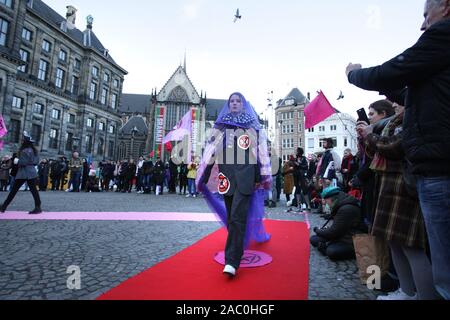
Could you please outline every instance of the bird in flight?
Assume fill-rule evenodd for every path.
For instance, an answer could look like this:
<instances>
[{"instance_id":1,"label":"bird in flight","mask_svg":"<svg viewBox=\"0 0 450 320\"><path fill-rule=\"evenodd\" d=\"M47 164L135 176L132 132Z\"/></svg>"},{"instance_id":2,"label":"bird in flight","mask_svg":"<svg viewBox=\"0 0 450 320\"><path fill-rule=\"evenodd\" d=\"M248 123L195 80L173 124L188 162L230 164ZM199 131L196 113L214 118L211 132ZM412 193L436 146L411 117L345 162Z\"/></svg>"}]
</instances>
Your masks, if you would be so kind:
<instances>
[{"instance_id":1,"label":"bird in flight","mask_svg":"<svg viewBox=\"0 0 450 320\"><path fill-rule=\"evenodd\" d=\"M344 98L344 96L342 91L340 91L340 94L337 100L345 99Z\"/></svg>"},{"instance_id":2,"label":"bird in flight","mask_svg":"<svg viewBox=\"0 0 450 320\"><path fill-rule=\"evenodd\" d=\"M240 14L239 9L240 8L238 8L234 17L234 23L236 23L238 19L241 19L242 17Z\"/></svg>"}]
</instances>

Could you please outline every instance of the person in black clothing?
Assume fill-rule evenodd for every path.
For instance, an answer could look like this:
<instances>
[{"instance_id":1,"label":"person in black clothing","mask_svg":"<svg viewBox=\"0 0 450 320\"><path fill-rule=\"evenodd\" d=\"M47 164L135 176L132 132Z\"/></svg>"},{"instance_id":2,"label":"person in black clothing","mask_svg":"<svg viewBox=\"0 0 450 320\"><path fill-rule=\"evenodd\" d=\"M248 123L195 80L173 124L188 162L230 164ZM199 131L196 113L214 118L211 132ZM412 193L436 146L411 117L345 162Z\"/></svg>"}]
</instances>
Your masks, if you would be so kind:
<instances>
[{"instance_id":1,"label":"person in black clothing","mask_svg":"<svg viewBox=\"0 0 450 320\"><path fill-rule=\"evenodd\" d=\"M127 170L126 177L128 188L124 190L129 192L130 194L133 186L133 182L136 176L137 168L136 164L135 164L133 159L130 159Z\"/></svg>"},{"instance_id":2,"label":"person in black clothing","mask_svg":"<svg viewBox=\"0 0 450 320\"><path fill-rule=\"evenodd\" d=\"M183 161L180 166L179 169L179 185L180 195L186 195L187 183L187 177L188 171L187 166Z\"/></svg>"},{"instance_id":3,"label":"person in black clothing","mask_svg":"<svg viewBox=\"0 0 450 320\"><path fill-rule=\"evenodd\" d=\"M147 194L151 193L152 189L153 167L153 162L148 158L147 158L142 167L143 177L143 190L145 194Z\"/></svg>"},{"instance_id":4,"label":"person in black clothing","mask_svg":"<svg viewBox=\"0 0 450 320\"><path fill-rule=\"evenodd\" d=\"M306 174L308 170L308 163L306 158L304 155L304 150L298 147L294 164L294 181L296 189L295 194L296 201L299 212L303 211L302 210L302 203L306 203L308 210L310 210L311 206L308 191L308 184Z\"/></svg>"},{"instance_id":5,"label":"person in black clothing","mask_svg":"<svg viewBox=\"0 0 450 320\"><path fill-rule=\"evenodd\" d=\"M89 169L89 164L86 159L83 159L82 171L82 175L81 190L84 191L86 190L86 184L88 179L90 168Z\"/></svg>"},{"instance_id":6,"label":"person in black clothing","mask_svg":"<svg viewBox=\"0 0 450 320\"><path fill-rule=\"evenodd\" d=\"M177 165L174 163L173 158L171 158L169 164L170 177L169 182L169 193L174 194L176 194L176 188L178 172L177 169Z\"/></svg>"},{"instance_id":7,"label":"person in black clothing","mask_svg":"<svg viewBox=\"0 0 450 320\"><path fill-rule=\"evenodd\" d=\"M110 190L110 183L111 181L114 177L114 169L115 169L110 160L108 160L103 166L102 174L103 178L103 190L107 192Z\"/></svg>"},{"instance_id":8,"label":"person in black clothing","mask_svg":"<svg viewBox=\"0 0 450 320\"><path fill-rule=\"evenodd\" d=\"M161 195L163 194L163 190L165 174L165 168L164 163L160 160L162 159L158 157L154 167L154 172L153 176L154 180L154 184L155 194L157 195Z\"/></svg>"},{"instance_id":9,"label":"person in black clothing","mask_svg":"<svg viewBox=\"0 0 450 320\"><path fill-rule=\"evenodd\" d=\"M47 189L49 173L49 165L46 159L43 159L39 165L38 167L39 183L39 191L44 191L44 193Z\"/></svg>"},{"instance_id":10,"label":"person in black clothing","mask_svg":"<svg viewBox=\"0 0 450 320\"><path fill-rule=\"evenodd\" d=\"M341 166L341 172L343 179L343 189L346 193L350 190L349 183L351 181L358 170L358 165L357 158L354 157L352 153L351 149L347 149L344 151L344 155Z\"/></svg>"},{"instance_id":11,"label":"person in black clothing","mask_svg":"<svg viewBox=\"0 0 450 320\"><path fill-rule=\"evenodd\" d=\"M24 131L23 141L19 153L19 158L14 159L14 164L18 165L18 169L14 185L4 203L0 207L0 213L4 213L24 183L27 183L28 187L29 187L35 202L35 208L28 214L38 214L42 213L41 206L41 201L37 187L37 182L38 174L36 168L39 162L38 152L34 145L34 140Z\"/></svg>"},{"instance_id":12,"label":"person in black clothing","mask_svg":"<svg viewBox=\"0 0 450 320\"><path fill-rule=\"evenodd\" d=\"M68 183L68 177L67 177L69 170L69 166L68 161L66 157L62 157L61 166L60 188L61 191L63 191L66 184L68 184L68 187L70 187L70 183Z\"/></svg>"},{"instance_id":13,"label":"person in black clothing","mask_svg":"<svg viewBox=\"0 0 450 320\"><path fill-rule=\"evenodd\" d=\"M354 198L342 192L336 187L330 187L323 190L322 197L331 209L331 216L329 221L321 228L315 227L313 230L316 235L312 236L310 240L312 246L316 247L322 253L334 261L351 259L355 258L355 252L353 244L353 235L366 231L362 223L360 207L358 201ZM327 228L326 227L331 220L333 220L332 226Z\"/></svg>"}]
</instances>

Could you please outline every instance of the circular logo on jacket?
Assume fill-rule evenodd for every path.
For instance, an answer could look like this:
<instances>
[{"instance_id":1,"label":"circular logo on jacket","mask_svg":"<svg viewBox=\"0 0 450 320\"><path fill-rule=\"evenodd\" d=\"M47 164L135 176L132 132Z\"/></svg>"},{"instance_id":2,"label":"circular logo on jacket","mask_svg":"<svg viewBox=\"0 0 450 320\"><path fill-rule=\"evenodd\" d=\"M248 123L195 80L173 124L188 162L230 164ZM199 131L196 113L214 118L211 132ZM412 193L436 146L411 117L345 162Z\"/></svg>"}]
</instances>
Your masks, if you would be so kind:
<instances>
[{"instance_id":1,"label":"circular logo on jacket","mask_svg":"<svg viewBox=\"0 0 450 320\"><path fill-rule=\"evenodd\" d=\"M241 135L238 140L238 144L239 148L243 149L244 150L248 150L251 144L251 141L249 136L247 135Z\"/></svg>"},{"instance_id":2,"label":"circular logo on jacket","mask_svg":"<svg viewBox=\"0 0 450 320\"><path fill-rule=\"evenodd\" d=\"M219 173L218 180L219 180L219 184L218 188L219 194L223 195L227 193L230 190L231 184L229 180L223 173Z\"/></svg>"}]
</instances>

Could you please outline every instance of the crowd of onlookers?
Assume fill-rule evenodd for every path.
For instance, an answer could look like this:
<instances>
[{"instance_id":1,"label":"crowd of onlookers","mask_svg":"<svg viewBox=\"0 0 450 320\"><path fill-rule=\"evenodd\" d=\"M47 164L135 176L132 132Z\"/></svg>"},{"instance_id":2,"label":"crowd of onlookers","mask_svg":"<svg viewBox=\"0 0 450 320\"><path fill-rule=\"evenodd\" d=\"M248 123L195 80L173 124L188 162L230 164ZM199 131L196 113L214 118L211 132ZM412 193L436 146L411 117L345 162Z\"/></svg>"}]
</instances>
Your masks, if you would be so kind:
<instances>
[{"instance_id":1,"label":"crowd of onlookers","mask_svg":"<svg viewBox=\"0 0 450 320\"><path fill-rule=\"evenodd\" d=\"M42 159L37 167L39 191L93 192L107 192L111 191L127 193L136 192L140 194L154 194L161 195L166 191L171 194L179 193L188 197L194 197L198 195L195 184L196 174L198 167L198 161L193 161L188 164L182 163L178 165L171 160L164 164L159 157L154 163L151 158L141 156L136 162L134 159L117 161L102 161L95 166L86 159L80 159L78 153L74 152L70 160L63 156L57 159ZM0 172L0 191L8 191L12 188L18 168L14 161L18 154L2 157Z\"/></svg>"}]
</instances>

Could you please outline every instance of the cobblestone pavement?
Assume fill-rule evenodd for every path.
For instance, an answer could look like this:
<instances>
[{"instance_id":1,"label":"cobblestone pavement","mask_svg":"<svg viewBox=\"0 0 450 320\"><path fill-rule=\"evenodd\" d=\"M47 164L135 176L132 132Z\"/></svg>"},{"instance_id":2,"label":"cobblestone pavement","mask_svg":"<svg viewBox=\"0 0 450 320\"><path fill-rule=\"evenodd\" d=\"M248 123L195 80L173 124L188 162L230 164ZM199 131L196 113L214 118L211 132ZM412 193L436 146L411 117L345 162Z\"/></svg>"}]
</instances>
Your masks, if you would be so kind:
<instances>
[{"instance_id":1,"label":"cobblestone pavement","mask_svg":"<svg viewBox=\"0 0 450 320\"><path fill-rule=\"evenodd\" d=\"M45 299L58 300L62 299L87 300L93 299L131 277L172 256L220 228L220 224L213 222L118 221L2 221L0 223L0 300L33 299ZM82 211L97 212L101 211L164 212L184 212L203 213L210 212L202 197L194 199L176 195L165 195L161 196L115 193L81 193L47 192L41 194L44 211ZM375 299L376 295L359 282L355 261L335 263L328 260L312 247L310 265L310 280L309 299L314 300L338 299L365 300ZM267 218L278 220L304 221L304 216L294 213L286 213L284 204L280 204L278 208L267 210ZM34 207L30 192L20 192L8 210L15 211L28 211ZM68 290L66 282L69 276L67 269L71 265L79 266L82 274L82 290ZM324 224L319 215L310 215L309 219L312 227ZM7 193L0 193L0 203L5 199Z\"/></svg>"}]
</instances>

